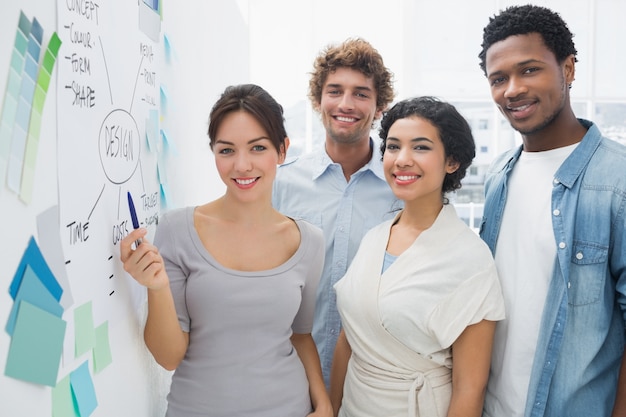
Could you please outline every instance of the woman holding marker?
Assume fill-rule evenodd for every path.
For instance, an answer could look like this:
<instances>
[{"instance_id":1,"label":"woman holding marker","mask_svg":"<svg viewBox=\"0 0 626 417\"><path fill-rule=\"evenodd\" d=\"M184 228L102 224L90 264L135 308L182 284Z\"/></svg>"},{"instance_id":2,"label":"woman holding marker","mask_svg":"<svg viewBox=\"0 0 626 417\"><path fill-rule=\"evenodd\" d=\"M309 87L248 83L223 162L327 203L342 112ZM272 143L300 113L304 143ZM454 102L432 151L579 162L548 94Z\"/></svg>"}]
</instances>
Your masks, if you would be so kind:
<instances>
[{"instance_id":1,"label":"woman holding marker","mask_svg":"<svg viewBox=\"0 0 626 417\"><path fill-rule=\"evenodd\" d=\"M263 89L254 85L240 85L227 88L211 110L208 134L219 175L226 185L226 193L216 200L200 206L180 209L165 213L159 222L154 245L145 239L146 229L133 230L121 243L121 259L127 272L148 289L148 315L144 333L146 345L160 365L174 372L168 400L167 417L210 415L215 416L331 416L332 408L324 386L319 359L311 334L315 296L324 256L324 243L321 231L308 223L286 217L271 206L271 193L277 165L283 162L289 143L284 126L282 107ZM143 243L133 250L133 241L143 238Z\"/></svg>"}]
</instances>

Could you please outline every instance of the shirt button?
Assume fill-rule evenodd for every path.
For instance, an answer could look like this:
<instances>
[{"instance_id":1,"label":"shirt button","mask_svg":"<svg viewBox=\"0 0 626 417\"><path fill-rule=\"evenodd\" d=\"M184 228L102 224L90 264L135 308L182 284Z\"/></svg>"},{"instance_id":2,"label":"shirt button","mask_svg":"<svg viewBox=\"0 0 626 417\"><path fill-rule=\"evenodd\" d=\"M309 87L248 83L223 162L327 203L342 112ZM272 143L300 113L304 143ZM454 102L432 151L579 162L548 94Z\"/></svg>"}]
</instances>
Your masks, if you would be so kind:
<instances>
[{"instance_id":1,"label":"shirt button","mask_svg":"<svg viewBox=\"0 0 626 417\"><path fill-rule=\"evenodd\" d=\"M555 178L554 177L553 182L554 184L558 184L559 182L559 180Z\"/></svg>"},{"instance_id":2,"label":"shirt button","mask_svg":"<svg viewBox=\"0 0 626 417\"><path fill-rule=\"evenodd\" d=\"M566 247L566 243L564 242L560 242L558 246L560 247L558 248L564 249Z\"/></svg>"},{"instance_id":3,"label":"shirt button","mask_svg":"<svg viewBox=\"0 0 626 417\"><path fill-rule=\"evenodd\" d=\"M575 255L577 257L575 258L579 260L583 259L583 254L580 252L579 252Z\"/></svg>"},{"instance_id":4,"label":"shirt button","mask_svg":"<svg viewBox=\"0 0 626 417\"><path fill-rule=\"evenodd\" d=\"M560 215L560 211L559 209L555 209L553 212L554 217L555 216L559 216Z\"/></svg>"},{"instance_id":5,"label":"shirt button","mask_svg":"<svg viewBox=\"0 0 626 417\"><path fill-rule=\"evenodd\" d=\"M344 230L343 226L342 226L337 229L341 232L344 232Z\"/></svg>"}]
</instances>

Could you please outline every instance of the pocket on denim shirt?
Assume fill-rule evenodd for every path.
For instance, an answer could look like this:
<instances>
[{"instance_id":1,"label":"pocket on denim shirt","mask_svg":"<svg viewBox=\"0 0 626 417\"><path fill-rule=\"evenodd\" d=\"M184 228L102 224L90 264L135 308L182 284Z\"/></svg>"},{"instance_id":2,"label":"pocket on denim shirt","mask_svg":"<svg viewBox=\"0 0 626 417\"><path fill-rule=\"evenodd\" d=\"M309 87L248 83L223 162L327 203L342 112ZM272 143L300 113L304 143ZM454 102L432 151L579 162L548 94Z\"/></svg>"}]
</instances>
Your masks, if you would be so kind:
<instances>
[{"instance_id":1,"label":"pocket on denim shirt","mask_svg":"<svg viewBox=\"0 0 626 417\"><path fill-rule=\"evenodd\" d=\"M572 265L570 272L570 287L568 293L569 304L575 306L580 306L594 303L599 300L606 276L607 261L609 248L592 242L574 242L571 261Z\"/></svg>"}]
</instances>

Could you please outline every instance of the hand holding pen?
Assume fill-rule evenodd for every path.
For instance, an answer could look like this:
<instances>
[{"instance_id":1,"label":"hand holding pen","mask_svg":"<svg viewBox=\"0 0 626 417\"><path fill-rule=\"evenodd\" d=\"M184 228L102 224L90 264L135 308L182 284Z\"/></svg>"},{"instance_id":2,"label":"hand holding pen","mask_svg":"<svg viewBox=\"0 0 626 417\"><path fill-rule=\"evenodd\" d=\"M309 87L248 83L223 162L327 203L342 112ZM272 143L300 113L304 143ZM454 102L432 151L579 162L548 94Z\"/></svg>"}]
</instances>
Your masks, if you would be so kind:
<instances>
[{"instance_id":1,"label":"hand holding pen","mask_svg":"<svg viewBox=\"0 0 626 417\"><path fill-rule=\"evenodd\" d=\"M130 274L138 283L152 290L159 290L169 285L169 280L165 271L164 263L157 247L153 245L145 238L147 231L145 228L140 228L130 193L128 193L128 203L134 230L120 242L120 258L124 265L124 270Z\"/></svg>"},{"instance_id":2,"label":"hand holding pen","mask_svg":"<svg viewBox=\"0 0 626 417\"><path fill-rule=\"evenodd\" d=\"M131 214L131 219L133 226L135 230L139 228L139 224L135 208L132 197L130 192L127 192L127 196L130 214ZM140 238L135 241L135 246L137 247L142 243L142 239Z\"/></svg>"}]
</instances>

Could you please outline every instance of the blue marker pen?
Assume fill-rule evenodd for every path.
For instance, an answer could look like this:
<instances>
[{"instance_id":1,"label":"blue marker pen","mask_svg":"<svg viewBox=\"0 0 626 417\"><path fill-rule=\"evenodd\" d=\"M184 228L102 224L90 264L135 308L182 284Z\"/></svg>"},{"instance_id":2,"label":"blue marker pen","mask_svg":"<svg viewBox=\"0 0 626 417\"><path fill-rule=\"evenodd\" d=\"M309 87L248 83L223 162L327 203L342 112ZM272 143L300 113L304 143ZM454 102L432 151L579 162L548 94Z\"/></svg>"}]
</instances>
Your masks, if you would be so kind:
<instances>
[{"instance_id":1,"label":"blue marker pen","mask_svg":"<svg viewBox=\"0 0 626 417\"><path fill-rule=\"evenodd\" d=\"M130 192L127 192L128 202L132 222L134 230L139 228L139 224L136 213L133 201ZM140 238L135 241L136 248L137 247L142 243L142 239Z\"/></svg>"}]
</instances>

